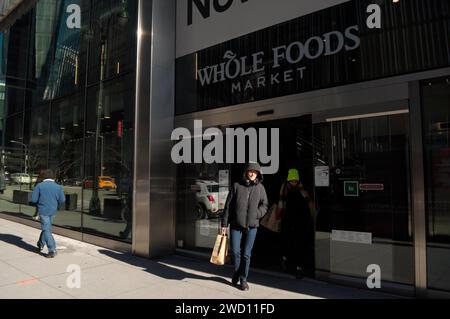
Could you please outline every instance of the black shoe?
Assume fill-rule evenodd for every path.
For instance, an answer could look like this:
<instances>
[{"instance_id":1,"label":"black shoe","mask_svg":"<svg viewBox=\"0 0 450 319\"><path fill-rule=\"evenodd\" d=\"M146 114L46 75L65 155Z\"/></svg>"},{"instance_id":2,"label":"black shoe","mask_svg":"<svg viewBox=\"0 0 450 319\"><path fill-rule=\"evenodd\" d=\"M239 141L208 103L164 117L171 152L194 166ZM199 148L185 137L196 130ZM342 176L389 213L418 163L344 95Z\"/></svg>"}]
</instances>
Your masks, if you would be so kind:
<instances>
[{"instance_id":1,"label":"black shoe","mask_svg":"<svg viewBox=\"0 0 450 319\"><path fill-rule=\"evenodd\" d=\"M55 252L50 252L44 257L49 258L55 258L57 255L57 253Z\"/></svg>"},{"instance_id":2,"label":"black shoe","mask_svg":"<svg viewBox=\"0 0 450 319\"><path fill-rule=\"evenodd\" d=\"M249 290L249 286L247 282L245 281L241 283L240 288L242 291L247 291Z\"/></svg>"},{"instance_id":3,"label":"black shoe","mask_svg":"<svg viewBox=\"0 0 450 319\"><path fill-rule=\"evenodd\" d=\"M239 273L235 273L232 278L232 284L233 286L237 286L237 285L239 281Z\"/></svg>"},{"instance_id":4,"label":"black shoe","mask_svg":"<svg viewBox=\"0 0 450 319\"><path fill-rule=\"evenodd\" d=\"M38 252L37 250L38 253L42 253L43 249L43 246L42 248L38 242L37 244L37 248Z\"/></svg>"},{"instance_id":5,"label":"black shoe","mask_svg":"<svg viewBox=\"0 0 450 319\"><path fill-rule=\"evenodd\" d=\"M287 260L283 259L282 259L281 263L281 267L283 271L287 271L288 269L287 264Z\"/></svg>"},{"instance_id":6,"label":"black shoe","mask_svg":"<svg viewBox=\"0 0 450 319\"><path fill-rule=\"evenodd\" d=\"M303 279L305 275L305 273L302 268L297 267L296 271L296 275L295 273L297 279Z\"/></svg>"}]
</instances>

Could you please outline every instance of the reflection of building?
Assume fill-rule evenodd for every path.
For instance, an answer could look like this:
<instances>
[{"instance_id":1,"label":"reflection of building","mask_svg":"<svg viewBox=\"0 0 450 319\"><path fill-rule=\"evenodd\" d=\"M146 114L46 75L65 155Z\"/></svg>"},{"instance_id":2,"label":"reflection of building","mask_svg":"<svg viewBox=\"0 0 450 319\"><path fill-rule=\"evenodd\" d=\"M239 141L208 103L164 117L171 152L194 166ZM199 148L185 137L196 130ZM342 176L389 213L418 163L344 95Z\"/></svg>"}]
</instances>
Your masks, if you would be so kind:
<instances>
[{"instance_id":1,"label":"reflection of building","mask_svg":"<svg viewBox=\"0 0 450 319\"><path fill-rule=\"evenodd\" d=\"M5 112L4 106L5 96L5 87L6 89L5 82L4 78L5 76L5 70L4 49L4 38L3 33L0 33L0 137L3 137L4 118ZM2 141L0 139L0 147L1 145Z\"/></svg>"},{"instance_id":2,"label":"reflection of building","mask_svg":"<svg viewBox=\"0 0 450 319\"><path fill-rule=\"evenodd\" d=\"M41 0L19 3L22 14L15 23L10 24L6 18L0 21L0 25L7 36L0 64L5 77L7 99L6 130L4 136L4 142L7 152L4 157L9 173L28 173L37 175L41 169L49 167L55 170L58 182L63 184L69 197L76 201L69 206L75 211L67 216L66 221L58 226L75 231L87 230L96 239L103 237L123 241L120 235L126 224L111 221L112 217L122 219L124 210L132 195L132 178L133 162L135 51L129 49L136 46L136 40L132 35L136 27L136 1L124 1ZM86 14L79 25L68 22L77 11L77 7ZM29 213L29 207L22 205L9 209L25 216ZM129 238L122 243L111 243L130 249ZM96 203L96 217L89 206L93 201ZM104 176L100 184L92 183L100 174ZM24 165L24 149L27 150L27 165ZM108 184L107 177L115 181L112 185ZM22 149L12 142L22 143ZM13 184L10 193L17 190ZM13 17L14 11L7 17ZM99 223L100 217L105 219Z\"/></svg>"},{"instance_id":3,"label":"reflection of building","mask_svg":"<svg viewBox=\"0 0 450 319\"><path fill-rule=\"evenodd\" d=\"M367 29L365 1L345 0L309 2L288 0L268 1L264 11L254 3L233 1L233 8L204 17L198 1L193 1L192 17L188 15L187 1L87 0L74 1L40 0L8 29L7 47L6 84L7 109L5 141L18 140L30 146L30 154L35 154L35 170L48 165L56 169L68 192L78 194L77 208L62 228L84 233L84 239L133 250L137 255L154 256L175 252L176 248L208 254L217 220L204 212L221 210L231 183L223 183L223 175L232 182L242 177L240 166L229 163L172 166L170 137L174 126L192 129L194 119L203 119L205 126L225 131L229 127L268 127L280 129L280 169L278 174L266 176L265 185L273 203L289 168L300 168L302 181L318 205L309 254L313 275L324 280L354 280L364 287L369 263L382 266L383 286L409 294L450 290L450 276L446 273L450 252L448 183L444 182L448 164L449 131L445 126L450 115L448 104L450 68L447 33L450 8L447 0L383 2L383 15L386 27L379 30ZM260 247L267 247L266 252L256 251L256 267L277 270L280 249L262 229L258 238ZM65 7L70 3L79 5L83 16L81 29L67 29ZM118 193L93 187L99 174L115 178ZM126 222L134 224L132 240L122 240ZM99 216L91 216L90 204L98 196ZM198 180L208 181L209 191L199 192ZM133 215L125 217L127 199L133 203ZM246 25L228 23L237 20L246 21ZM23 169L17 161L15 170Z\"/></svg>"},{"instance_id":4,"label":"reflection of building","mask_svg":"<svg viewBox=\"0 0 450 319\"><path fill-rule=\"evenodd\" d=\"M0 136L4 136L3 135L4 115L5 109L4 110L5 92L5 82L1 80L0 81Z\"/></svg>"}]
</instances>

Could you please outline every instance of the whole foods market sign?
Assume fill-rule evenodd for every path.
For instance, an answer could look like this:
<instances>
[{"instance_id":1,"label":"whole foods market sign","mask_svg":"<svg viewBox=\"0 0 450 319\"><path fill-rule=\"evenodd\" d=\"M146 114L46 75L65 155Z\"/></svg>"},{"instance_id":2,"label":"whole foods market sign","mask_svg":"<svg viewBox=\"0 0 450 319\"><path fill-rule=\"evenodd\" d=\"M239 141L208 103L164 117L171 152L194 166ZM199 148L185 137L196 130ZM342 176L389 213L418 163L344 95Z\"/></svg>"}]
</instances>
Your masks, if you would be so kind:
<instances>
[{"instance_id":1,"label":"whole foods market sign","mask_svg":"<svg viewBox=\"0 0 450 319\"><path fill-rule=\"evenodd\" d=\"M203 88L204 87L226 81L232 81L231 89L231 93L241 92L246 90L281 84L294 81L294 78L301 80L307 71L307 67L301 65L306 60L315 60L323 56L331 56L339 53L343 51L350 51L359 48L360 44L360 39L358 35L359 28L357 24L349 27L342 31L334 31L319 35L312 36L303 42L299 41L293 41L289 43L272 48L270 52L260 51L250 55L238 56L232 51L226 51L223 57L223 61L217 64L204 67L197 71L197 78ZM265 64L265 61L271 61L271 64Z\"/></svg>"},{"instance_id":2,"label":"whole foods market sign","mask_svg":"<svg viewBox=\"0 0 450 319\"><path fill-rule=\"evenodd\" d=\"M441 14L448 6L448 0L437 0L426 2L431 10L423 11L422 0L401 1L397 4L387 0L382 6L374 4L372 0L336 1L340 4L328 8L329 1L317 1L324 5L325 9L308 14L236 37L209 47L195 46L196 51L176 58L176 115L185 114L258 101L316 90L346 85L421 71L446 67L450 65L450 49L448 45L448 29L449 17ZM210 30L218 43L222 37L207 23L235 14L229 21L245 22L248 13L246 8L261 9L255 16L259 17L277 11L272 7L259 7L268 0L242 2L235 0L226 11L219 14L210 2L210 17L196 17L190 27L193 32L202 25L205 32ZM296 3L314 3L309 1L279 0L283 3L291 3L293 13ZM239 20L238 10L247 14ZM270 1L271 5L279 4L278 1ZM194 9L194 18L198 10ZM431 40L424 43L423 39Z\"/></svg>"}]
</instances>

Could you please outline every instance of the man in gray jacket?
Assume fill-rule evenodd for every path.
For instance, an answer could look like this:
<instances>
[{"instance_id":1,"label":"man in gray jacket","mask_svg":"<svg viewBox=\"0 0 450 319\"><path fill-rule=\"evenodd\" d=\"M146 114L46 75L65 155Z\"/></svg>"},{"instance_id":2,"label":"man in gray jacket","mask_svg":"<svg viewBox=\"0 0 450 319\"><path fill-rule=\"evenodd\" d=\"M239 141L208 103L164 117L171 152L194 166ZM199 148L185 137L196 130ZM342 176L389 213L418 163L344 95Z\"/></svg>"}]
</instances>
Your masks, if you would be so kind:
<instances>
[{"instance_id":1,"label":"man in gray jacket","mask_svg":"<svg viewBox=\"0 0 450 319\"><path fill-rule=\"evenodd\" d=\"M255 163L250 163L245 167L243 180L234 184L226 200L222 222L222 234L226 234L228 225L230 225L231 235L231 246L234 263L234 274L232 278L233 285L237 285L240 279L240 286L241 290L249 290L247 280L249 272L251 255L257 232L259 225L259 220L266 214L268 207L268 201L265 189L261 183L263 178L259 164ZM243 247L243 252L240 248Z\"/></svg>"}]
</instances>

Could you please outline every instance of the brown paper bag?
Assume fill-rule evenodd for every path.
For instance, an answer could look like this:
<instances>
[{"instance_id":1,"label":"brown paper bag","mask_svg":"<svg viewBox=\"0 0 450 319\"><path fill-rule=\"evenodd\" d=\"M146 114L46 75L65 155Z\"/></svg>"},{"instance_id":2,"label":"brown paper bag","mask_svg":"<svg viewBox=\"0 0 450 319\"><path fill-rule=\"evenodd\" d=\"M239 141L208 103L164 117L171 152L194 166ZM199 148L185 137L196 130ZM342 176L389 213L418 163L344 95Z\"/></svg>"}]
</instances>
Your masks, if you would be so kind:
<instances>
[{"instance_id":1,"label":"brown paper bag","mask_svg":"<svg viewBox=\"0 0 450 319\"><path fill-rule=\"evenodd\" d=\"M216 265L225 265L227 261L228 253L228 236L226 235L220 235L220 233L217 237L216 241L211 257L210 262Z\"/></svg>"},{"instance_id":2,"label":"brown paper bag","mask_svg":"<svg viewBox=\"0 0 450 319\"><path fill-rule=\"evenodd\" d=\"M284 205L281 200L278 204L273 204L266 215L261 219L260 224L262 226L266 228L271 231L278 233L281 231L281 220L283 211L283 207Z\"/></svg>"}]
</instances>

